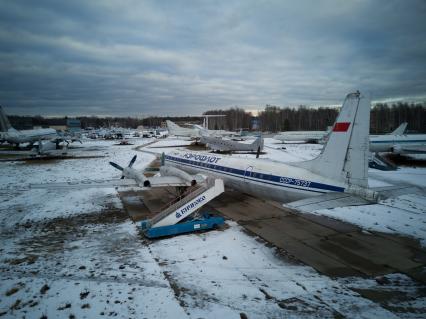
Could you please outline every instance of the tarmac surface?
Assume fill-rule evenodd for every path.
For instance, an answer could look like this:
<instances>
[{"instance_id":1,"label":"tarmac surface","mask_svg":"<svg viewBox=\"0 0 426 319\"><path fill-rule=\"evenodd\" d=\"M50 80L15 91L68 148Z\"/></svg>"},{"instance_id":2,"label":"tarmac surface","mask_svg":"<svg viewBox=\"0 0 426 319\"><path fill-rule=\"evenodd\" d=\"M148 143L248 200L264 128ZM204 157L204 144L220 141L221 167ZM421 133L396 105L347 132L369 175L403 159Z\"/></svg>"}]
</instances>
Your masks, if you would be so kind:
<instances>
[{"instance_id":1,"label":"tarmac surface","mask_svg":"<svg viewBox=\"0 0 426 319\"><path fill-rule=\"evenodd\" d=\"M421 282L426 283L426 276L424 272L426 261L426 250L422 248L417 240L405 237L376 232L368 232L356 226L322 216L298 213L283 207L277 202L260 200L249 195L234 191L227 191L212 201L203 208L207 211L215 212L240 224L251 234L259 237L277 248L285 255L312 267L321 273L331 277L359 276L366 277L383 275L393 273L403 273ZM137 221L151 217L176 196L173 188L166 189L155 189L148 191L133 191L119 192L123 204L133 221Z\"/></svg>"}]
</instances>

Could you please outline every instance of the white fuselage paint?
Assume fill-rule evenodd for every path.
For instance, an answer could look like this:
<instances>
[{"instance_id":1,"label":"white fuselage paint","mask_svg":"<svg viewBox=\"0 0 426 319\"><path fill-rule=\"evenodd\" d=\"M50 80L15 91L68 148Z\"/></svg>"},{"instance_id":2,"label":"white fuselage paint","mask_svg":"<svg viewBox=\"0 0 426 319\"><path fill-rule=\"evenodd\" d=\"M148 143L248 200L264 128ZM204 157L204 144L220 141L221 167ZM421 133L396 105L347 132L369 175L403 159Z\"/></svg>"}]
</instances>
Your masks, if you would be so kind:
<instances>
[{"instance_id":1,"label":"white fuselage paint","mask_svg":"<svg viewBox=\"0 0 426 319\"><path fill-rule=\"evenodd\" d=\"M409 153L409 151L404 152L404 148L414 149L417 147L426 147L426 134L410 134L408 135L370 135L370 152L384 152L405 153Z\"/></svg>"},{"instance_id":2,"label":"white fuselage paint","mask_svg":"<svg viewBox=\"0 0 426 319\"><path fill-rule=\"evenodd\" d=\"M237 141L227 140L219 137L205 136L201 136L200 143L205 145L209 148L214 151L231 152L256 152L260 146L260 151L264 150L263 149L263 141L256 139L253 143L247 144L249 143L241 143Z\"/></svg>"},{"instance_id":3,"label":"white fuselage paint","mask_svg":"<svg viewBox=\"0 0 426 319\"><path fill-rule=\"evenodd\" d=\"M426 134L412 134L406 135L384 134L382 135L370 135L369 139L370 141L369 148L371 152L382 152L405 153L409 153L409 151L404 151L404 148L414 149L417 147L421 148L426 146ZM326 138L328 131L296 131L294 132L285 132L274 136L274 138L283 142L290 142L301 141L305 142L314 141L320 142Z\"/></svg>"},{"instance_id":4,"label":"white fuselage paint","mask_svg":"<svg viewBox=\"0 0 426 319\"><path fill-rule=\"evenodd\" d=\"M56 130L48 128L49 129L43 129L25 130L19 131L12 129L6 132L3 132L3 139L10 143L16 144L23 143L30 143L45 139L50 139L58 137Z\"/></svg>"},{"instance_id":5,"label":"white fuselage paint","mask_svg":"<svg viewBox=\"0 0 426 319\"><path fill-rule=\"evenodd\" d=\"M221 155L217 156L210 153L194 152L183 152L175 151L168 154L165 158L166 164L179 168L191 174L201 173L215 178L219 178L223 180L226 186L252 195L266 199L271 199L283 202L288 202L314 196L333 191L344 192L347 186L343 183L335 181L313 173L305 169L274 161L259 159L247 159Z\"/></svg>"},{"instance_id":6,"label":"white fuselage paint","mask_svg":"<svg viewBox=\"0 0 426 319\"><path fill-rule=\"evenodd\" d=\"M273 138L279 140L283 142L290 142L301 141L306 142L313 141L318 142L324 140L328 133L327 131L292 131L290 132L283 132L279 134L274 136Z\"/></svg>"}]
</instances>

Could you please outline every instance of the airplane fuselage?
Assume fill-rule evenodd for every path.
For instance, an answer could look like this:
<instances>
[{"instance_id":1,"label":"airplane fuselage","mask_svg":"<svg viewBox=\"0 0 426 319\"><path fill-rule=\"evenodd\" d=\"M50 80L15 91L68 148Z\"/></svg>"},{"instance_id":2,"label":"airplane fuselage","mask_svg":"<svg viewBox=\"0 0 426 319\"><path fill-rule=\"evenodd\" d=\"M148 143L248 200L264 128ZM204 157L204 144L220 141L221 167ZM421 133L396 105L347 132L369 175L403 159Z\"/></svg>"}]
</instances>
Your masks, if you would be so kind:
<instances>
[{"instance_id":1,"label":"airplane fuselage","mask_svg":"<svg viewBox=\"0 0 426 319\"><path fill-rule=\"evenodd\" d=\"M10 143L16 144L25 143L30 143L45 139L48 139L58 137L56 130L48 128L50 129L42 129L26 130L20 131L14 130L10 130L7 132L3 132L3 139Z\"/></svg>"},{"instance_id":2,"label":"airplane fuselage","mask_svg":"<svg viewBox=\"0 0 426 319\"><path fill-rule=\"evenodd\" d=\"M181 152L175 151L165 156L166 164L179 168L191 174L201 173L215 178L219 178L223 180L226 186L261 198L274 200L282 202L288 202L323 194L330 192L344 192L347 185L323 177L301 168L287 164L268 160L239 158L221 155L217 156L210 153L194 152Z\"/></svg>"},{"instance_id":3,"label":"airplane fuselage","mask_svg":"<svg viewBox=\"0 0 426 319\"><path fill-rule=\"evenodd\" d=\"M259 142L249 143L251 144L245 143L241 143L236 141L228 140L223 139L219 137L207 136L203 136L200 140L200 144L207 144L205 145L214 151L229 152L256 152L259 146L263 149L263 145Z\"/></svg>"},{"instance_id":4,"label":"airplane fuselage","mask_svg":"<svg viewBox=\"0 0 426 319\"><path fill-rule=\"evenodd\" d=\"M310 142L310 141L314 142L318 142L324 140L328 132L326 131L292 131L290 132L284 132L274 136L274 140L275 139L285 142L292 142L299 141Z\"/></svg>"},{"instance_id":5,"label":"airplane fuselage","mask_svg":"<svg viewBox=\"0 0 426 319\"><path fill-rule=\"evenodd\" d=\"M426 147L426 134L411 134L407 135L370 135L370 152L382 152L405 153L410 153L409 149L414 149L417 147Z\"/></svg>"}]
</instances>

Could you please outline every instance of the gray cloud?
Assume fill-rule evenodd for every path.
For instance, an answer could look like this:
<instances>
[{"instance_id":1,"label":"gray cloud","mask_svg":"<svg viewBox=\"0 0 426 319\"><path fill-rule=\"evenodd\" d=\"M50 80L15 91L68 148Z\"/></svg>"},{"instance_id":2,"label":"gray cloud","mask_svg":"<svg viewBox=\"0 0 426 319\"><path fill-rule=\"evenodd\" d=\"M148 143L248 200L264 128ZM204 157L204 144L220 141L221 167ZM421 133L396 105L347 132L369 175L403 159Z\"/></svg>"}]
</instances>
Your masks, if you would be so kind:
<instances>
[{"instance_id":1,"label":"gray cloud","mask_svg":"<svg viewBox=\"0 0 426 319\"><path fill-rule=\"evenodd\" d=\"M69 2L51 1L3 1L0 17L0 102L10 114L70 115L89 114L108 115L172 115L199 114L208 109L238 105L250 109L261 109L265 104L286 105L309 104L339 104L347 92L357 89L366 90L375 100L389 100L401 98L423 98L426 94L426 6L424 1L289 1L88 1Z\"/></svg>"}]
</instances>

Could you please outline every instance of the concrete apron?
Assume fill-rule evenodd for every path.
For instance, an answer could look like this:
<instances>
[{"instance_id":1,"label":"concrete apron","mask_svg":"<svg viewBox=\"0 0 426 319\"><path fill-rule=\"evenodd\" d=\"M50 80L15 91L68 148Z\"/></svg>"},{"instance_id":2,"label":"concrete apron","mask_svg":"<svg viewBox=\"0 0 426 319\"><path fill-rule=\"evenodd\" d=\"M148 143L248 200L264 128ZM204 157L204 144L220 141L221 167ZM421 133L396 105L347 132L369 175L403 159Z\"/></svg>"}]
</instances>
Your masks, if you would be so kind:
<instances>
[{"instance_id":1,"label":"concrete apron","mask_svg":"<svg viewBox=\"0 0 426 319\"><path fill-rule=\"evenodd\" d=\"M422 249L418 241L410 238L376 232L367 232L356 226L326 217L309 214L301 214L283 207L278 203L271 201L264 201L236 191L227 191L204 207L209 211L215 210L224 216L237 222L250 233L258 236L281 250L285 251L287 255L312 267L321 273L332 277L351 276L375 276L398 272L404 273L421 282L426 282L426 275L424 269L426 262L426 250ZM134 221L150 218L175 197L173 189L158 188L147 191L133 191L119 192L122 202L130 217Z\"/></svg>"}]
</instances>

